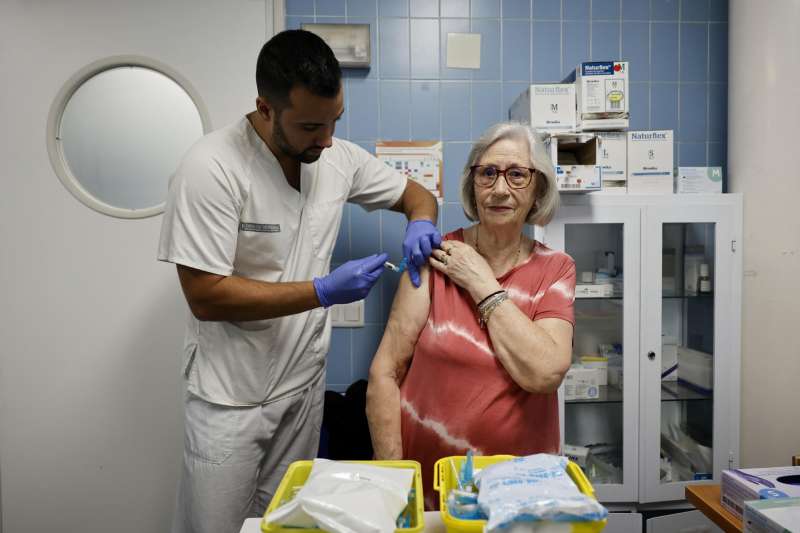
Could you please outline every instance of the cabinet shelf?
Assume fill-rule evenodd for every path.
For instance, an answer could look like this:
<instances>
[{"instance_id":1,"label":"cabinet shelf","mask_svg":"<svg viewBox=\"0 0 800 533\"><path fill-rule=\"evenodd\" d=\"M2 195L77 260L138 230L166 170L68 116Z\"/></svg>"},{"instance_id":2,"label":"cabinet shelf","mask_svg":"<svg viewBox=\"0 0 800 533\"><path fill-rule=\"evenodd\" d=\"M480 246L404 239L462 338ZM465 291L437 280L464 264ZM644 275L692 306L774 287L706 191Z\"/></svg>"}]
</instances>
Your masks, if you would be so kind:
<instances>
[{"instance_id":1,"label":"cabinet shelf","mask_svg":"<svg viewBox=\"0 0 800 533\"><path fill-rule=\"evenodd\" d=\"M713 394L703 393L679 383L678 381L661 382L661 401L680 401L713 400Z\"/></svg>"},{"instance_id":2,"label":"cabinet shelf","mask_svg":"<svg viewBox=\"0 0 800 533\"><path fill-rule=\"evenodd\" d=\"M687 294L683 293L667 294L662 294L662 298L674 300L681 299L704 300L713 299L715 293L707 293Z\"/></svg>"}]
</instances>

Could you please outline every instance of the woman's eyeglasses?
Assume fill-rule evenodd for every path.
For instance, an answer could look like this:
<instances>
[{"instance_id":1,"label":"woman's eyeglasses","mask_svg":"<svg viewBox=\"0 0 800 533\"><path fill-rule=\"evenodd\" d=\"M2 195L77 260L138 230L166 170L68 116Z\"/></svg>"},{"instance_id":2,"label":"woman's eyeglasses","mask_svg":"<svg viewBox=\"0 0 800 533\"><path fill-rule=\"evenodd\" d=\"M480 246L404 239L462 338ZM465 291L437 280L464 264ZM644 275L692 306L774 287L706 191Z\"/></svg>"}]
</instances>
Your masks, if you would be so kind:
<instances>
[{"instance_id":1,"label":"woman's eyeglasses","mask_svg":"<svg viewBox=\"0 0 800 533\"><path fill-rule=\"evenodd\" d=\"M530 184L535 173L535 169L531 168L512 166L503 170L493 165L477 165L471 167L475 184L481 187L491 188L500 176L504 177L509 187L515 189L521 189L526 188Z\"/></svg>"}]
</instances>

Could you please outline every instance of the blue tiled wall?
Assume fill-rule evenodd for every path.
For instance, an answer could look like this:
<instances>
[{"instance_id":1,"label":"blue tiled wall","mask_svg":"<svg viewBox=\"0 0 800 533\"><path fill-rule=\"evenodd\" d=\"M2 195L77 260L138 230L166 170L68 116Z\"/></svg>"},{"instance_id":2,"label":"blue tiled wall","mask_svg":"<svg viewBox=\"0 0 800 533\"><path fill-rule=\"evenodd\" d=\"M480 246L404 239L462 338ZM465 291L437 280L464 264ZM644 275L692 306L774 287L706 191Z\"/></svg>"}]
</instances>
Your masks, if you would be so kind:
<instances>
[{"instance_id":1,"label":"blue tiled wall","mask_svg":"<svg viewBox=\"0 0 800 533\"><path fill-rule=\"evenodd\" d=\"M631 61L631 129L675 129L677 165L725 165L726 145L728 0L286 0L286 28L298 28L303 22L370 23L373 64L369 70L345 70L346 112L336 134L373 151L376 140L444 140L445 202L440 212L440 228L446 232L467 224L458 199L458 177L472 142L486 126L505 117L512 101L531 82L559 82L579 61L619 59ZM366 300L364 329L334 329L329 360L328 382L331 389L343 390L352 381L365 377L372 357L380 341L397 282L396 274L386 273ZM383 250L398 260L406 220L400 215L388 212L367 213L358 206L347 206L334 257L335 264ZM445 66L446 38L448 32L482 33L480 70L449 69Z\"/></svg>"}]
</instances>

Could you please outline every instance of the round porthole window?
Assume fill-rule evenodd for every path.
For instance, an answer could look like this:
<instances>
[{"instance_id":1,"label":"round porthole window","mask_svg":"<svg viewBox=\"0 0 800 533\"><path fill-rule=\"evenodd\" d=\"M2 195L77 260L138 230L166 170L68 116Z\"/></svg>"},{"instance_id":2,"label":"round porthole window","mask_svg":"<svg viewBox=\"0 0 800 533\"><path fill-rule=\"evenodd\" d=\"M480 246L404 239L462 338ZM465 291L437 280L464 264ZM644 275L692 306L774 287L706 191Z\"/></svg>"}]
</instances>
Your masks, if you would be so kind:
<instances>
[{"instance_id":1,"label":"round porthole window","mask_svg":"<svg viewBox=\"0 0 800 533\"><path fill-rule=\"evenodd\" d=\"M198 95L187 81L167 66L148 58L124 56L108 58L94 63L81 70L66 83L54 102L49 115L47 138L51 163L60 180L75 197L89 207L107 215L123 218L142 218L158 214L163 211L169 180L187 149L211 128L208 115Z\"/></svg>"}]
</instances>

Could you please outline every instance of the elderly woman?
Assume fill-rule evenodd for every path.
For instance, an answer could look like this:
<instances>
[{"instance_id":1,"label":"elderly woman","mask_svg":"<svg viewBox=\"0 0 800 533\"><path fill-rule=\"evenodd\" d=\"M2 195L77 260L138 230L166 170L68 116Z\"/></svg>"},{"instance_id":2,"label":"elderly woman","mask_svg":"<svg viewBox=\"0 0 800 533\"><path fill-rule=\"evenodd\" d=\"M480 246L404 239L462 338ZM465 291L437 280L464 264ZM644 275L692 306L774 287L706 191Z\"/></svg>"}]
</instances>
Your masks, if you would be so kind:
<instances>
[{"instance_id":1,"label":"elderly woman","mask_svg":"<svg viewBox=\"0 0 800 533\"><path fill-rule=\"evenodd\" d=\"M570 364L574 317L575 266L571 257L528 238L523 231L525 223L543 225L550 221L559 202L554 169L541 141L527 125L503 122L488 129L472 149L461 177L462 203L466 216L477 224L446 235L440 250L434 251L422 273L422 286L416 290L405 275L401 280L382 340L370 368L367 413L376 459L413 459L422 463L427 509L438 507L431 484L434 461L449 455L461 455L471 448L477 455L555 453L559 451L559 427L556 391Z\"/></svg>"}]
</instances>

